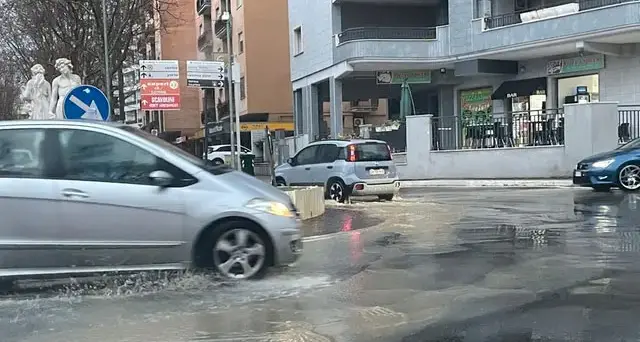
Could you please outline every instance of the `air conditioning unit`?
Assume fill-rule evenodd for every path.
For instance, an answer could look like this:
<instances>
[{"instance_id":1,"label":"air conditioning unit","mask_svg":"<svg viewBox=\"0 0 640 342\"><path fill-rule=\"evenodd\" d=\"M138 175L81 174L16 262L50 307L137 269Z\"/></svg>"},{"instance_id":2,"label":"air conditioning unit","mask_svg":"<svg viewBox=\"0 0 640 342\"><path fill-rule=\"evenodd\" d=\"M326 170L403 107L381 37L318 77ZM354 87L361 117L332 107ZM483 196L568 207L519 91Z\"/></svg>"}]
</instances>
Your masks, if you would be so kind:
<instances>
[{"instance_id":1,"label":"air conditioning unit","mask_svg":"<svg viewBox=\"0 0 640 342\"><path fill-rule=\"evenodd\" d=\"M360 126L364 124L364 119L360 118L354 118L353 121L353 125L356 126Z\"/></svg>"}]
</instances>

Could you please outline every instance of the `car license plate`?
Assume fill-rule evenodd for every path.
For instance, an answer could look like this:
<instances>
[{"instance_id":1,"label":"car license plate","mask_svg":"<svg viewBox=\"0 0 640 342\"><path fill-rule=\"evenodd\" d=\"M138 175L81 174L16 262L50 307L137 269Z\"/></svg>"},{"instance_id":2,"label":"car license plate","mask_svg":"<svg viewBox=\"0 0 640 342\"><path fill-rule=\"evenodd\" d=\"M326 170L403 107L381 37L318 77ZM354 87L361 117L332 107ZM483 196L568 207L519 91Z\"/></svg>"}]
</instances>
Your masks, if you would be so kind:
<instances>
[{"instance_id":1,"label":"car license plate","mask_svg":"<svg viewBox=\"0 0 640 342\"><path fill-rule=\"evenodd\" d=\"M385 170L383 169L370 169L369 172L370 175L383 175L385 174Z\"/></svg>"},{"instance_id":2,"label":"car license plate","mask_svg":"<svg viewBox=\"0 0 640 342\"><path fill-rule=\"evenodd\" d=\"M582 172L580 171L575 171L574 174L575 177L582 177Z\"/></svg>"}]
</instances>

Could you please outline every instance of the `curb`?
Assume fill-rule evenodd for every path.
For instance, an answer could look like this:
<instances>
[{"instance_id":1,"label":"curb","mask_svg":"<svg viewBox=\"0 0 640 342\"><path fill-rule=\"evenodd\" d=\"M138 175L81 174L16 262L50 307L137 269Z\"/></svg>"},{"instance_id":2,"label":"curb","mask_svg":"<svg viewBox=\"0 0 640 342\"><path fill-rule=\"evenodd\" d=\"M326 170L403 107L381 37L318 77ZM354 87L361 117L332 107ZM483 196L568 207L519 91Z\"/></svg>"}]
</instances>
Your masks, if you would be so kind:
<instances>
[{"instance_id":1,"label":"curb","mask_svg":"<svg viewBox=\"0 0 640 342\"><path fill-rule=\"evenodd\" d=\"M401 188L413 188L436 187L503 187L526 188L558 188L573 187L573 183L571 179L516 179L508 180L494 179L488 180L450 179L442 179L438 180L401 180Z\"/></svg>"}]
</instances>

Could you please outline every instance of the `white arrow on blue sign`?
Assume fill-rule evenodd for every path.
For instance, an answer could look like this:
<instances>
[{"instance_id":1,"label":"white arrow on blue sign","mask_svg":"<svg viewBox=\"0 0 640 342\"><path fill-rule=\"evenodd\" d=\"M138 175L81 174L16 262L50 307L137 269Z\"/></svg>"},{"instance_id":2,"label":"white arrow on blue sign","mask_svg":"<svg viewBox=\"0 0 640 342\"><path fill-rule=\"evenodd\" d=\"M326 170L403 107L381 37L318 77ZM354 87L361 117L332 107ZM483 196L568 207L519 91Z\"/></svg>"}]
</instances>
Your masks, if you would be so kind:
<instances>
[{"instance_id":1,"label":"white arrow on blue sign","mask_svg":"<svg viewBox=\"0 0 640 342\"><path fill-rule=\"evenodd\" d=\"M99 89L90 85L81 85L72 89L66 96L63 103L63 109L65 118L70 119L81 119L106 121L109 119L110 111L110 105L109 101L103 92Z\"/></svg>"}]
</instances>

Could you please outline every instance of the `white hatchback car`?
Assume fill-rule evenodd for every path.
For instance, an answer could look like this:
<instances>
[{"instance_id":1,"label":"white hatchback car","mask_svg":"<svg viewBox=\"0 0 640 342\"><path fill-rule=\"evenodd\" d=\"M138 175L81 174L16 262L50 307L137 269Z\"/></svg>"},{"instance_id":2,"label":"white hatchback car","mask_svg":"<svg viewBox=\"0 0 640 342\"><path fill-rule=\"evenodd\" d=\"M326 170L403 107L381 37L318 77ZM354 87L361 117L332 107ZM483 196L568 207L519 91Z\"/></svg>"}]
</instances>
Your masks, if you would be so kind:
<instances>
[{"instance_id":1,"label":"white hatchback car","mask_svg":"<svg viewBox=\"0 0 640 342\"><path fill-rule=\"evenodd\" d=\"M224 145L214 145L208 147L208 154L207 159L213 162L214 165L220 165L225 163L225 158L231 157L231 145L228 144ZM241 145L241 154L251 154L251 150Z\"/></svg>"},{"instance_id":2,"label":"white hatchback car","mask_svg":"<svg viewBox=\"0 0 640 342\"><path fill-rule=\"evenodd\" d=\"M276 183L281 186L288 185L317 185L325 187L325 194L327 198L343 203L350 196L366 196L375 195L384 200L391 200L401 187L395 164L392 159L390 148L384 141L376 140L357 140L325 140L312 143L301 150L292 158L288 159L286 163L278 166L275 171Z\"/></svg>"}]
</instances>

